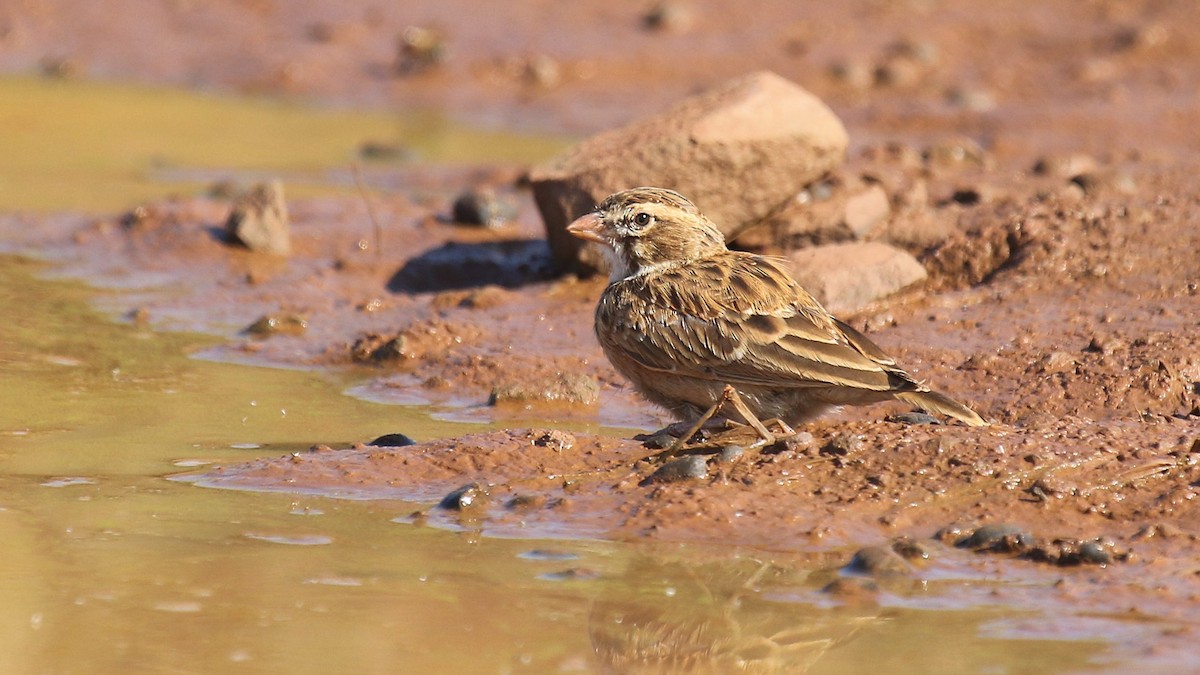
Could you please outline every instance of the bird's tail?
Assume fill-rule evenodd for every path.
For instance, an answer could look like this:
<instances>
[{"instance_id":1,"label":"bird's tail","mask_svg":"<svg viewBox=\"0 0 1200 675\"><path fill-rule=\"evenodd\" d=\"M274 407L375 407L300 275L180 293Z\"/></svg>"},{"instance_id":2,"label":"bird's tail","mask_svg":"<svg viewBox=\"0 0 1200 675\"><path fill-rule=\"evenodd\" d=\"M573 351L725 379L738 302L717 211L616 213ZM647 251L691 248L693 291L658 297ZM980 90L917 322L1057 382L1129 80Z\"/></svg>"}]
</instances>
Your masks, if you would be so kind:
<instances>
[{"instance_id":1,"label":"bird's tail","mask_svg":"<svg viewBox=\"0 0 1200 675\"><path fill-rule=\"evenodd\" d=\"M943 414L957 419L970 426L988 426L989 422L968 407L942 394L931 391L911 391L893 393L894 398L932 413Z\"/></svg>"}]
</instances>

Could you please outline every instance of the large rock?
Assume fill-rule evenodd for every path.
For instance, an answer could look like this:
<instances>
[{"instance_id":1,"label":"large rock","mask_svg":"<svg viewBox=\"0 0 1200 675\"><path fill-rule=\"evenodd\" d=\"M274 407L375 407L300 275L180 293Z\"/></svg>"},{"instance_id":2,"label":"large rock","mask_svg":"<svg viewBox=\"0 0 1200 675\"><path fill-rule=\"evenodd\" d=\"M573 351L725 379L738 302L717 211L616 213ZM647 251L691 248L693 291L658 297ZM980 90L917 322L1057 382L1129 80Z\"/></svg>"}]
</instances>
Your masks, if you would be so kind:
<instances>
[{"instance_id":1,"label":"large rock","mask_svg":"<svg viewBox=\"0 0 1200 675\"><path fill-rule=\"evenodd\" d=\"M834 171L805 187L791 200L773 213L758 226L740 233L735 242L736 247L749 250L778 249L788 250L803 247L857 240L876 239L875 233L891 219L891 207L889 195L883 187L842 171Z\"/></svg>"},{"instance_id":2,"label":"large rock","mask_svg":"<svg viewBox=\"0 0 1200 675\"><path fill-rule=\"evenodd\" d=\"M926 270L914 257L904 251L880 242L857 242L812 247L799 250L791 254L789 262L795 279L834 314L852 312L908 286L924 280L927 276Z\"/></svg>"},{"instance_id":3,"label":"large rock","mask_svg":"<svg viewBox=\"0 0 1200 675\"><path fill-rule=\"evenodd\" d=\"M727 234L745 224L759 220L793 196L804 186L841 163L849 141L844 126L829 108L806 90L772 73L759 71L682 101L660 115L588 139L564 155L531 171L531 182L556 262L566 268L596 268L596 260L579 257L580 242L565 232L565 226L613 192L639 186L655 186L675 189L690 199Z\"/></svg>"}]
</instances>

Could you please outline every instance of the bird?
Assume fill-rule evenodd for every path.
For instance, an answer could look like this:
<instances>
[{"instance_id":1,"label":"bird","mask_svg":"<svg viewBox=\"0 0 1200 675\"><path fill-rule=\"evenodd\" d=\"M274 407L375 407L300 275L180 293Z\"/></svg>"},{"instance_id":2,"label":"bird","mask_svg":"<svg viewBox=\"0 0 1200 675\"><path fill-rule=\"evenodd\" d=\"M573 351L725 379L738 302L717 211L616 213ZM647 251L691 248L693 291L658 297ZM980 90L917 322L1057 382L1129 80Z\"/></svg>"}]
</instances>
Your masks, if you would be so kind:
<instances>
[{"instance_id":1,"label":"bird","mask_svg":"<svg viewBox=\"0 0 1200 675\"><path fill-rule=\"evenodd\" d=\"M766 443L776 440L762 420L779 424L785 431L846 405L862 405L895 400L975 426L989 425L977 412L916 380L864 334L831 315L812 295L801 287L777 258L728 249L723 234L691 201L672 189L640 187L614 193L566 227L569 234L600 246L611 275L595 309L594 332L609 362L648 400L666 409L680 422L698 422L679 441L689 438L713 415L753 426ZM723 410L731 404L738 419Z\"/></svg>"}]
</instances>

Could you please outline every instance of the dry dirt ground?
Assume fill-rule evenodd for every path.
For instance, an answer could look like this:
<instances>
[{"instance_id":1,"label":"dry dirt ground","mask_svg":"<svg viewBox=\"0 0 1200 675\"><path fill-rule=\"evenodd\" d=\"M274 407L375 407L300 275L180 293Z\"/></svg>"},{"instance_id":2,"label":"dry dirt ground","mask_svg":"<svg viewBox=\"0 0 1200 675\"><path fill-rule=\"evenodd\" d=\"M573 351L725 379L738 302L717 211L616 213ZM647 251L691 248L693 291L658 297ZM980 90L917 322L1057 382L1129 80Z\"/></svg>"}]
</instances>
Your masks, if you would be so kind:
<instances>
[{"instance_id":1,"label":"dry dirt ground","mask_svg":"<svg viewBox=\"0 0 1200 675\"><path fill-rule=\"evenodd\" d=\"M821 96L847 124L853 148L839 175L883 184L896 206L886 226L930 272L928 283L849 317L914 373L996 421L986 430L885 421L903 408L874 407L824 419L775 447L716 456L684 468L706 477L654 482L640 442L539 428L501 431L398 448L328 449L215 470L205 482L227 486L304 488L434 500L467 483L481 485L472 509L434 509L420 518L473 518L487 529L722 542L805 550L873 544L899 537L954 543L982 523L1014 526L970 546L1039 564L1105 563L1054 588L1063 599L1190 621L1200 617L1200 511L1200 188L1195 179L1200 149L1200 10L1193 3L1144 1L755 3L699 2L673 5L662 29L648 26L640 3L403 3L219 1L84 4L47 0L0 8L0 67L10 72L39 67L61 74L299 95L350 105L436 106L473 122L549 131L594 132L653 112L686 93L751 70L770 68ZM604 281L556 277L550 268L539 221L518 167L413 168L389 175L396 190L377 199L386 238L375 243L361 200L315 199L292 203L294 254L287 261L263 259L214 235L230 209L227 200L198 198L152 204L129 214L97 218L10 219L6 231L59 251L93 279L168 279L184 291L131 301L155 325L196 327L228 333L227 357L362 368L373 396L448 406L480 406L497 393L499 405L462 413L498 419L570 419L651 428L664 419L641 404L605 361L591 335L591 310ZM455 193L491 185L518 204L516 222L498 229L469 229L444 222ZM434 27L445 35L445 61L429 66L397 54L397 40L409 24ZM237 333L264 314L281 318L286 328L264 337ZM410 291L412 277L429 281L428 290ZM287 330L288 319L304 319L306 329Z\"/></svg>"}]
</instances>

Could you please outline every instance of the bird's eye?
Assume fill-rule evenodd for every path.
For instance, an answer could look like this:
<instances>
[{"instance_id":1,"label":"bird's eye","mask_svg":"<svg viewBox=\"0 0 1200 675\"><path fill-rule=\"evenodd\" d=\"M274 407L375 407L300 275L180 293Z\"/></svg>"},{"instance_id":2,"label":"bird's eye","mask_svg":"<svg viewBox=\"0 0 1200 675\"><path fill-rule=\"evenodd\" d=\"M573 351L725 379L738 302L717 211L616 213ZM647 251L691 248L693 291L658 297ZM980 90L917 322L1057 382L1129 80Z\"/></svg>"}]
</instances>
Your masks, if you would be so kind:
<instances>
[{"instance_id":1,"label":"bird's eye","mask_svg":"<svg viewBox=\"0 0 1200 675\"><path fill-rule=\"evenodd\" d=\"M643 212L639 212L633 217L633 222L640 227L644 227L648 225L652 218L648 213Z\"/></svg>"}]
</instances>

